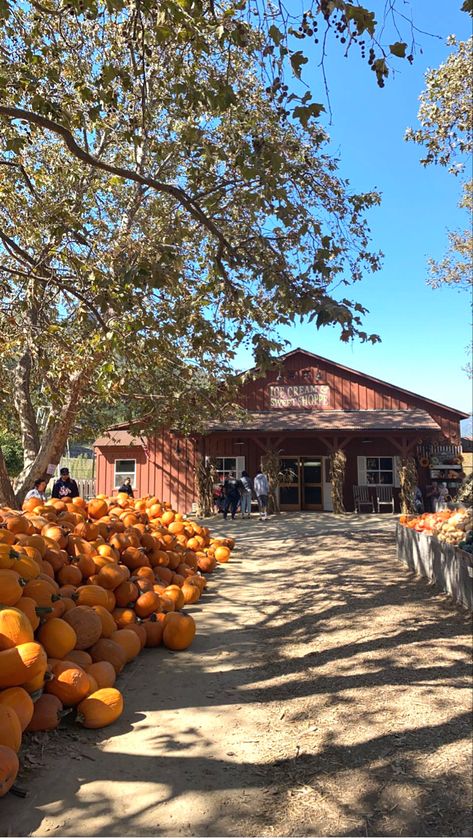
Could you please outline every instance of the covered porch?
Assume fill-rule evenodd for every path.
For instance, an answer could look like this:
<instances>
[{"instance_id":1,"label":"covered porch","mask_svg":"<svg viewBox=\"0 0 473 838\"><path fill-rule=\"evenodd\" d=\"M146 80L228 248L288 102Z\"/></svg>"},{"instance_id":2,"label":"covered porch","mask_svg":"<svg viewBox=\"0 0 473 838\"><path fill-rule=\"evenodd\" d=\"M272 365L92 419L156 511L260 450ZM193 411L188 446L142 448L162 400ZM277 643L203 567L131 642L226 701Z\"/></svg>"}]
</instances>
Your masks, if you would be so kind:
<instances>
[{"instance_id":1,"label":"covered porch","mask_svg":"<svg viewBox=\"0 0 473 838\"><path fill-rule=\"evenodd\" d=\"M284 411L280 410L247 414L224 425L214 423L210 432L199 440L200 453L205 458L216 458L220 480L233 470L238 475L245 469L253 477L267 452L277 453L283 478L279 488L280 509L290 511L332 511L331 458L336 451L343 451L346 457L346 465L343 489L343 500L346 511L354 511L354 487L365 486L376 510L378 487L389 488L395 501L395 508L399 510L399 487L398 472L399 460L414 455L418 445L440 435L440 428L430 415L421 410L381 411Z\"/></svg>"}]
</instances>

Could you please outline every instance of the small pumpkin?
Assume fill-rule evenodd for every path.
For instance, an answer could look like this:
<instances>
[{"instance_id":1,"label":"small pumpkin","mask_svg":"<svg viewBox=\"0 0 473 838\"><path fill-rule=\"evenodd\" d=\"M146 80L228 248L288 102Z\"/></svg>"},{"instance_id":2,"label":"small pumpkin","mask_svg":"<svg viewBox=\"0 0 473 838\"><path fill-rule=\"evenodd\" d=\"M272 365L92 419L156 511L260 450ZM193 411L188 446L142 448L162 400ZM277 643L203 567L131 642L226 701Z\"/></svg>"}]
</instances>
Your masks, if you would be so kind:
<instances>
[{"instance_id":1,"label":"small pumpkin","mask_svg":"<svg viewBox=\"0 0 473 838\"><path fill-rule=\"evenodd\" d=\"M100 618L93 608L85 605L80 605L64 613L64 619L75 631L77 637L75 649L82 650L88 649L91 646L101 637L102 631L102 623Z\"/></svg>"},{"instance_id":2,"label":"small pumpkin","mask_svg":"<svg viewBox=\"0 0 473 838\"><path fill-rule=\"evenodd\" d=\"M120 717L123 711L123 698L120 692L113 687L100 689L93 693L80 703L77 709L78 711L77 721L87 728L97 729L110 725Z\"/></svg>"},{"instance_id":3,"label":"small pumpkin","mask_svg":"<svg viewBox=\"0 0 473 838\"><path fill-rule=\"evenodd\" d=\"M5 796L11 788L15 781L19 771L19 761L16 752L11 748L4 746L0 746L0 797Z\"/></svg>"},{"instance_id":4,"label":"small pumpkin","mask_svg":"<svg viewBox=\"0 0 473 838\"><path fill-rule=\"evenodd\" d=\"M120 565L112 563L106 563L99 571L97 577L97 584L102 587L108 590L114 590L123 582L124 578Z\"/></svg>"},{"instance_id":5,"label":"small pumpkin","mask_svg":"<svg viewBox=\"0 0 473 838\"><path fill-rule=\"evenodd\" d=\"M87 510L89 517L95 520L104 517L108 512L108 505L106 501L102 499L96 498L88 502Z\"/></svg>"},{"instance_id":6,"label":"small pumpkin","mask_svg":"<svg viewBox=\"0 0 473 838\"><path fill-rule=\"evenodd\" d=\"M163 633L163 624L161 621L157 620L155 615L152 615L149 620L147 620L142 624L146 632L146 641L145 646L148 648L153 648L161 645Z\"/></svg>"},{"instance_id":7,"label":"small pumpkin","mask_svg":"<svg viewBox=\"0 0 473 838\"><path fill-rule=\"evenodd\" d=\"M34 704L33 716L28 726L27 731L47 731L57 729L62 717L63 705L61 701L57 696L47 693L43 693Z\"/></svg>"},{"instance_id":8,"label":"small pumpkin","mask_svg":"<svg viewBox=\"0 0 473 838\"><path fill-rule=\"evenodd\" d=\"M122 581L115 589L114 593L116 600L117 607L125 607L136 601L139 595L139 589L135 583L129 580Z\"/></svg>"},{"instance_id":9,"label":"small pumpkin","mask_svg":"<svg viewBox=\"0 0 473 838\"><path fill-rule=\"evenodd\" d=\"M115 608L112 613L112 615L118 628L127 628L128 625L136 621L136 616L134 610L127 608Z\"/></svg>"},{"instance_id":10,"label":"small pumpkin","mask_svg":"<svg viewBox=\"0 0 473 838\"><path fill-rule=\"evenodd\" d=\"M196 631L196 627L194 619L190 615L180 614L176 612L175 614L168 614L165 622L163 634L163 644L169 649L175 651L187 649L193 641Z\"/></svg>"},{"instance_id":11,"label":"small pumpkin","mask_svg":"<svg viewBox=\"0 0 473 838\"><path fill-rule=\"evenodd\" d=\"M14 710L19 720L22 733L30 722L33 715L34 704L31 697L26 690L21 687L12 687L0 692L0 706L9 706Z\"/></svg>"},{"instance_id":12,"label":"small pumpkin","mask_svg":"<svg viewBox=\"0 0 473 838\"><path fill-rule=\"evenodd\" d=\"M29 581L25 586L23 592L24 596L31 597L39 607L52 607L53 602L58 598L57 592L52 579L38 578Z\"/></svg>"},{"instance_id":13,"label":"small pumpkin","mask_svg":"<svg viewBox=\"0 0 473 838\"><path fill-rule=\"evenodd\" d=\"M145 648L146 640L146 632L142 622L134 622L129 625L126 630L133 631L138 637L141 645L141 649Z\"/></svg>"},{"instance_id":14,"label":"small pumpkin","mask_svg":"<svg viewBox=\"0 0 473 838\"><path fill-rule=\"evenodd\" d=\"M22 736L22 729L18 715L12 707L7 704L0 703L0 745L10 748L16 752L18 752L21 746Z\"/></svg>"},{"instance_id":15,"label":"small pumpkin","mask_svg":"<svg viewBox=\"0 0 473 838\"><path fill-rule=\"evenodd\" d=\"M77 641L77 635L73 627L65 620L54 617L48 620L40 629L38 635L39 642L44 646L48 656L63 659L76 647Z\"/></svg>"},{"instance_id":16,"label":"small pumpkin","mask_svg":"<svg viewBox=\"0 0 473 838\"><path fill-rule=\"evenodd\" d=\"M65 564L58 572L56 578L61 586L70 585L76 587L81 585L83 577L82 573L79 567L75 564L69 563L71 564Z\"/></svg>"}]
</instances>

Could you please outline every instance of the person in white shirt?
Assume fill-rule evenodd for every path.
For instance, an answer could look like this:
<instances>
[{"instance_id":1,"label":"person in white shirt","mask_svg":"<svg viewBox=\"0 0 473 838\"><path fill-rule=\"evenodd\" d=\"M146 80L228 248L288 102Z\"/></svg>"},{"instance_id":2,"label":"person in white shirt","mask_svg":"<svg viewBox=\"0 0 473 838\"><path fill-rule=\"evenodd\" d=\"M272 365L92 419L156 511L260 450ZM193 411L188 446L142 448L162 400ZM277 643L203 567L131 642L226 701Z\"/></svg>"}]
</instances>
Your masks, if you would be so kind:
<instances>
[{"instance_id":1,"label":"person in white shirt","mask_svg":"<svg viewBox=\"0 0 473 838\"><path fill-rule=\"evenodd\" d=\"M46 496L45 492L47 484L47 481L42 478L34 481L34 488L28 491L25 497L25 500L28 500L32 498L37 498L43 501L46 501Z\"/></svg>"},{"instance_id":2,"label":"person in white shirt","mask_svg":"<svg viewBox=\"0 0 473 838\"><path fill-rule=\"evenodd\" d=\"M268 516L267 512L269 491L269 483L266 475L259 469L254 479L254 490L257 498L260 515L260 520L267 520Z\"/></svg>"}]
</instances>

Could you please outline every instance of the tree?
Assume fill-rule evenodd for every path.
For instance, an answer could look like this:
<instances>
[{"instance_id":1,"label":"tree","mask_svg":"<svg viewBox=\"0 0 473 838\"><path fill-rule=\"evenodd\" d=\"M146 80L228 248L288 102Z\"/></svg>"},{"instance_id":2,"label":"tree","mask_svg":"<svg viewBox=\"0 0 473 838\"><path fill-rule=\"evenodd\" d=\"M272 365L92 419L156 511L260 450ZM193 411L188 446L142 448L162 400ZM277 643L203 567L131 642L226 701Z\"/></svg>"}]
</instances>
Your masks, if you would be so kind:
<instances>
[{"instance_id":1,"label":"tree","mask_svg":"<svg viewBox=\"0 0 473 838\"><path fill-rule=\"evenodd\" d=\"M426 72L426 88L421 95L418 116L421 127L415 130L409 129L405 137L425 147L425 157L420 161L424 165L437 164L447 167L452 174L461 176L471 159L473 148L473 119L471 85L471 70L473 39L458 42L453 36L447 42L456 49L439 68ZM449 232L449 247L445 256L440 262L429 260L430 272L429 284L435 289L443 285L451 285L465 290L471 288L471 260L473 249L471 226L473 203L473 181L467 179L463 184L463 195L459 205L467 211L469 221L466 230Z\"/></svg>"},{"instance_id":2,"label":"tree","mask_svg":"<svg viewBox=\"0 0 473 838\"><path fill-rule=\"evenodd\" d=\"M17 415L24 448L24 467L12 486L0 459L0 485L4 502L19 504L32 480L53 470L62 453L67 437L75 428L100 424L100 417L119 403L146 428L163 422L184 431L197 430L209 415L232 398L222 387L237 345L245 341L252 345L259 364L279 345L273 328L305 315L318 325L339 324L342 339L378 340L362 331L363 306L335 293L379 267L379 255L370 252L365 211L378 203L377 193L352 194L326 149L326 136L313 118L290 120L273 92L262 83L261 32L238 18L238 4L202 13L202 6L194 2L72 3L3 5L0 129L0 165L4 173L0 190L1 291L0 324L8 339L2 353L3 407Z\"/></svg>"}]
</instances>

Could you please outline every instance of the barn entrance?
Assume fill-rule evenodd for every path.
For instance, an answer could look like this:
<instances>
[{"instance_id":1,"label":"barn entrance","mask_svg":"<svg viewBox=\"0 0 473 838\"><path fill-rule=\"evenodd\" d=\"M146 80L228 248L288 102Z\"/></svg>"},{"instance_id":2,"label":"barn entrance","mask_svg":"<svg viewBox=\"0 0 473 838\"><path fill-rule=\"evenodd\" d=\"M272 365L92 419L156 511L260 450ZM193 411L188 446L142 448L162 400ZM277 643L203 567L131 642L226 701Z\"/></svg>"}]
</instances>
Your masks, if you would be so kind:
<instances>
[{"instance_id":1,"label":"barn entrance","mask_svg":"<svg viewBox=\"0 0 473 838\"><path fill-rule=\"evenodd\" d=\"M309 510L323 510L324 457L316 456L298 456L280 458L280 469L284 475L284 479L279 488L280 506L282 510L292 511Z\"/></svg>"}]
</instances>

